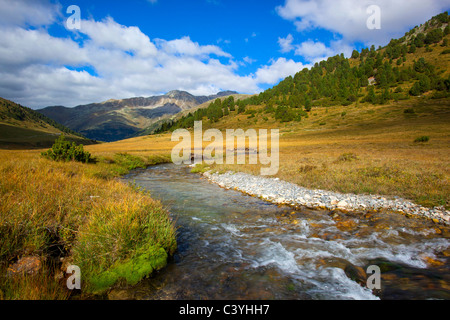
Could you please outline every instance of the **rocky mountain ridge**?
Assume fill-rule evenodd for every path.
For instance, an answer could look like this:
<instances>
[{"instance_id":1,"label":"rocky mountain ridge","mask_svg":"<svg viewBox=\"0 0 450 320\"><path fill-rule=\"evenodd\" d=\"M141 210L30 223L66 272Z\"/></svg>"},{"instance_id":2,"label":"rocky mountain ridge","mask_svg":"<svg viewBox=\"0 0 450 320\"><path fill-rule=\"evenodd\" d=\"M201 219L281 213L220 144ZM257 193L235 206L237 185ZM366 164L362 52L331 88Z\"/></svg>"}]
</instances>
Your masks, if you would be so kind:
<instances>
[{"instance_id":1,"label":"rocky mountain ridge","mask_svg":"<svg viewBox=\"0 0 450 320\"><path fill-rule=\"evenodd\" d=\"M73 130L81 133L88 138L108 142L120 140L131 137L159 120L170 117L184 110L188 110L208 101L221 97L237 93L232 91L225 91L209 96L195 96L185 91L173 90L163 95L147 97L138 97L116 100L108 100L104 102L77 106L73 108L69 108L62 106L53 106L38 110L40 113Z\"/></svg>"}]
</instances>

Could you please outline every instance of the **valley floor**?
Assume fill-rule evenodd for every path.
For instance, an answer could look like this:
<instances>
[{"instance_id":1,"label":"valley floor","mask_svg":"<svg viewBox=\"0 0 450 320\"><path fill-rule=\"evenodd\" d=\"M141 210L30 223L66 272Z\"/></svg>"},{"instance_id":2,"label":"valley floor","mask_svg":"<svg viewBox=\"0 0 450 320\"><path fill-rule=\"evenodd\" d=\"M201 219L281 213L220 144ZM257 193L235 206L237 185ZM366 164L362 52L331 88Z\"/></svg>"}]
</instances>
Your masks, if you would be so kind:
<instances>
[{"instance_id":1,"label":"valley floor","mask_svg":"<svg viewBox=\"0 0 450 320\"><path fill-rule=\"evenodd\" d=\"M85 266L91 275L93 289L107 287L128 267L137 268L142 260L141 249L150 246L155 254L154 268L159 268L162 256L157 248L163 248L168 255L175 250L175 231L171 222L159 203L138 189L119 182L113 178L126 174L131 169L169 161L172 148L177 144L168 133L88 146L84 147L98 160L96 164L58 163L40 157L40 151L0 151L0 195L1 269L5 270L24 256L59 257L52 248L66 253L73 249L79 259L88 256L104 257L98 261L94 259ZM274 195L277 199L291 188L304 188L302 205L314 204L315 200L331 208L352 204L352 199L339 198L336 194L366 195L368 200L373 200L373 207L384 201L388 204L391 198L403 198L419 206L411 205L413 209L438 207L430 217L442 221L448 221L449 200L450 190L448 182L450 163L450 109L447 100L414 100L379 106L366 105L326 108L317 107L299 123L280 123L271 118L264 119L262 108L255 107L258 117L251 117L246 114L233 114L213 124L204 121L203 129L216 128L224 132L228 128L280 129L280 167L278 173L269 180L290 182L289 187L279 184L280 195ZM43 277L48 280L26 280L17 285L7 281L0 284L0 297L11 299L67 298L65 293L60 291L51 277ZM240 172L255 176L259 175L261 165L203 165L195 171ZM114 274L112 278L94 277L108 269ZM161 232L159 237L142 237L146 233ZM259 187L271 187L267 181L258 180ZM427 136L427 141L415 142L415 138ZM249 183L249 176L243 176L241 183ZM324 190L318 198L312 190ZM121 268L117 261L123 261L127 267ZM149 225L157 230L144 229ZM254 193L264 197L265 192ZM311 201L305 198L309 191ZM111 248L115 248L111 257Z\"/></svg>"},{"instance_id":2,"label":"valley floor","mask_svg":"<svg viewBox=\"0 0 450 320\"><path fill-rule=\"evenodd\" d=\"M319 189L342 193L362 194L404 198L424 207L443 207L450 210L450 187L448 182L450 170L450 111L448 100L422 100L402 101L388 105L377 106L369 105L338 106L327 108L314 108L310 115L299 123L279 123L273 119L263 120L263 111L261 107L253 107L258 112L257 117L251 117L245 114L232 114L216 123L203 122L203 130L217 128L225 134L225 130L229 128L256 129L263 128L280 130L279 172L273 177L310 189ZM144 157L157 154L170 155L172 149L178 142L171 141L171 133L137 138L106 144L89 146L88 150L95 154L99 153L111 155L118 152L125 152ZM220 172L232 171L260 175L261 164L251 165L247 163L243 165L214 164L207 167ZM428 142L415 142L419 137L428 137ZM204 141L204 147L211 143Z\"/></svg>"}]
</instances>

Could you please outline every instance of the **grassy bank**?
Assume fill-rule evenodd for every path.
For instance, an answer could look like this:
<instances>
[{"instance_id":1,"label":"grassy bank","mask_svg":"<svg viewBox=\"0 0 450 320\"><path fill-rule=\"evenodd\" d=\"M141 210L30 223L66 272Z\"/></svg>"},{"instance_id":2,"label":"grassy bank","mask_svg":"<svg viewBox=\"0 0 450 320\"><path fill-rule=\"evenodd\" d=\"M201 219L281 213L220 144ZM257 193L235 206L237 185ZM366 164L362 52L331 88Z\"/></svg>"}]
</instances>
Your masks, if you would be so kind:
<instances>
[{"instance_id":1,"label":"grassy bank","mask_svg":"<svg viewBox=\"0 0 450 320\"><path fill-rule=\"evenodd\" d=\"M231 117L213 125L220 129L228 127L255 128L280 128L280 169L276 177L308 188L360 194L374 194L403 197L426 207L441 206L450 207L450 187L448 182L450 163L450 132L448 124L450 120L450 111L447 100L416 99L382 106L367 105L337 106L332 108L318 107L299 123L280 123L271 118L266 121L262 119L264 114L261 107L253 107L262 114L255 119L246 119L244 115ZM260 165L222 165L214 167L220 170L231 170L259 174ZM248 124L250 120L255 122Z\"/></svg>"},{"instance_id":2,"label":"grassy bank","mask_svg":"<svg viewBox=\"0 0 450 320\"><path fill-rule=\"evenodd\" d=\"M82 297L101 292L114 284L122 282L133 284L166 264L167 258L176 250L175 226L160 203L152 199L148 193L113 179L135 168L168 161L168 157L162 155L141 157L124 154L94 154L99 162L90 164L75 162L57 162L45 159L36 151L0 151L0 267L2 276L0 280L0 299L67 299L70 294L66 288L65 279L57 279L65 263L79 266L82 272ZM14 264L20 257L38 256L43 266L38 275L18 277L6 276L8 267Z\"/></svg>"}]
</instances>

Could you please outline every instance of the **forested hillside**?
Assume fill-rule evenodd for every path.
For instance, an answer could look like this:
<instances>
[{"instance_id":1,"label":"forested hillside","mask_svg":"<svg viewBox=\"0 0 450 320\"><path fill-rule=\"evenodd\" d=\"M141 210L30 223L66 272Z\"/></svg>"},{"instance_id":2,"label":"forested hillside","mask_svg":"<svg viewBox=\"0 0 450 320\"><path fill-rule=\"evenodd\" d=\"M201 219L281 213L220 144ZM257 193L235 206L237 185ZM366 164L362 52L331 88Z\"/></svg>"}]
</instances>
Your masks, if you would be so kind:
<instances>
[{"instance_id":1,"label":"forested hillside","mask_svg":"<svg viewBox=\"0 0 450 320\"><path fill-rule=\"evenodd\" d=\"M86 138L80 134L33 110L15 103L6 99L0 98L0 149L15 149L44 148L52 146L57 137L64 134L69 141L84 144L92 144L97 142Z\"/></svg>"},{"instance_id":2,"label":"forested hillside","mask_svg":"<svg viewBox=\"0 0 450 320\"><path fill-rule=\"evenodd\" d=\"M423 95L438 99L449 97L450 83L449 61L450 57L449 38L450 30L448 13L445 12L434 17L423 25L415 27L399 39L392 39L387 46L376 49L375 46L353 51L351 58L346 58L341 54L317 63L309 69L306 68L283 80L278 85L248 99L235 101L232 97L223 101L218 99L205 108L189 114L176 121L167 121L154 133L159 133L169 130L192 127L194 121L206 118L214 122L234 111L254 115L256 110L248 110L246 106L253 105L264 106L265 118L270 116L281 122L301 121L315 107L347 106L361 103L378 104L382 105L395 101L411 99Z\"/></svg>"},{"instance_id":3,"label":"forested hillside","mask_svg":"<svg viewBox=\"0 0 450 320\"><path fill-rule=\"evenodd\" d=\"M7 124L16 125L24 123L32 124L43 128L50 126L56 128L62 132L76 136L84 138L81 134L74 131L62 125L40 113L29 108L17 104L6 99L0 98L0 122L7 123Z\"/></svg>"}]
</instances>

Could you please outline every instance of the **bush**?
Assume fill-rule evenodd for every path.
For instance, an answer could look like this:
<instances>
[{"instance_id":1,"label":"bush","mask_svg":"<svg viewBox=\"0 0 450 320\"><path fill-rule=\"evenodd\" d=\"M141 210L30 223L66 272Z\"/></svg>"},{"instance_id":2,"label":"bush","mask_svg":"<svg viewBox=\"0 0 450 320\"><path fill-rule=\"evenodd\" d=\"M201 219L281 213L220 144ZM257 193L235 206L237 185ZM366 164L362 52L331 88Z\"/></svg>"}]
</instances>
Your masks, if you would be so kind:
<instances>
[{"instance_id":1,"label":"bush","mask_svg":"<svg viewBox=\"0 0 450 320\"><path fill-rule=\"evenodd\" d=\"M88 163L93 161L89 152L83 150L83 144L78 145L74 142L70 143L69 141L65 140L65 136L61 135L55 142L52 147L52 148L45 152L41 153L42 156L55 161L77 161L81 162Z\"/></svg>"},{"instance_id":2,"label":"bush","mask_svg":"<svg viewBox=\"0 0 450 320\"><path fill-rule=\"evenodd\" d=\"M428 142L429 141L429 137L427 136L422 136L417 138L413 141L416 143Z\"/></svg>"},{"instance_id":3,"label":"bush","mask_svg":"<svg viewBox=\"0 0 450 320\"><path fill-rule=\"evenodd\" d=\"M289 122L294 120L296 115L294 111L290 108L286 106L278 106L275 112L275 118L276 120L280 120L280 122Z\"/></svg>"},{"instance_id":4,"label":"bush","mask_svg":"<svg viewBox=\"0 0 450 320\"><path fill-rule=\"evenodd\" d=\"M133 170L139 168L144 168L147 166L145 161L141 158L137 156L132 155L125 153L119 153L114 155L114 162L122 167L126 168L128 170Z\"/></svg>"},{"instance_id":5,"label":"bush","mask_svg":"<svg viewBox=\"0 0 450 320\"><path fill-rule=\"evenodd\" d=\"M442 29L438 28L431 31L426 35L425 40L424 39L425 44L430 44L437 43L441 41L443 37L443 33Z\"/></svg>"},{"instance_id":6,"label":"bush","mask_svg":"<svg viewBox=\"0 0 450 320\"><path fill-rule=\"evenodd\" d=\"M337 158L336 162L350 162L354 160L358 160L358 158L356 154L352 153L344 153Z\"/></svg>"},{"instance_id":7,"label":"bush","mask_svg":"<svg viewBox=\"0 0 450 320\"><path fill-rule=\"evenodd\" d=\"M302 165L298 170L299 173L307 173L316 169L317 167L318 166L310 165Z\"/></svg>"}]
</instances>

